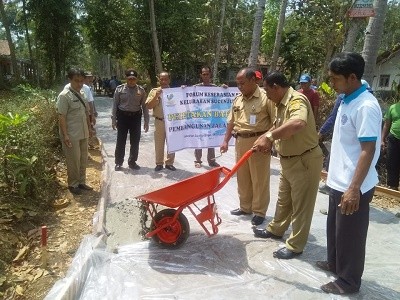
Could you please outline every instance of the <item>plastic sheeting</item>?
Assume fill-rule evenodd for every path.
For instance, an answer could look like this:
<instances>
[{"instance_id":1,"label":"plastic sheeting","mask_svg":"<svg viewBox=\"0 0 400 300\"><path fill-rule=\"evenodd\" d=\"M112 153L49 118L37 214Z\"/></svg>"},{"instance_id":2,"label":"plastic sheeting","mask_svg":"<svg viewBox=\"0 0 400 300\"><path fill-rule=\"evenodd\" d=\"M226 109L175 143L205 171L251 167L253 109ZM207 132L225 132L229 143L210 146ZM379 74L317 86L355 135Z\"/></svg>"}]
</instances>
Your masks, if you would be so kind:
<instances>
[{"instance_id":1,"label":"plastic sheeting","mask_svg":"<svg viewBox=\"0 0 400 300\"><path fill-rule=\"evenodd\" d=\"M283 245L283 241L256 239L251 232L249 216L236 217L229 215L222 204L220 213L223 220L218 234L212 237L207 237L188 210L184 210L191 228L191 233L185 244L177 250L162 249L150 241L145 241L120 247L117 253L107 252L102 244L94 250L95 237L86 237L78 251L67 277L56 283L45 299L209 299L334 299L349 298L325 294L318 288L323 284L335 279L327 273L319 270L314 266L315 260L324 260L326 251L325 232L325 216L316 211L308 243L304 252L300 257L286 261L273 258L272 252ZM365 269L361 291L350 299L400 299L400 276L398 272L400 261L395 255L400 252L399 229L399 219L391 213L371 208L371 216ZM65 287L73 281L75 288L67 292Z\"/></svg>"}]
</instances>

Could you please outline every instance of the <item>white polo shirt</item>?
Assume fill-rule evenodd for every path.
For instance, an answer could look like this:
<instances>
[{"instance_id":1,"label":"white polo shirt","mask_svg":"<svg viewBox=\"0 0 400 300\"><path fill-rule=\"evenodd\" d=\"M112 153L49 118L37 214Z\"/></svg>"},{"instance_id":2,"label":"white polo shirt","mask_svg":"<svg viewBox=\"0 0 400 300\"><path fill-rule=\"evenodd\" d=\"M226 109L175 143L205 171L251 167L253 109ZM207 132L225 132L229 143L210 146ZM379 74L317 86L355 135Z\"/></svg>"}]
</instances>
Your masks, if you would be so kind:
<instances>
[{"instance_id":1,"label":"white polo shirt","mask_svg":"<svg viewBox=\"0 0 400 300\"><path fill-rule=\"evenodd\" d=\"M361 142L376 141L374 156L367 175L361 186L361 192L363 194L373 188L378 182L378 175L375 166L378 160L380 153L381 130L382 114L381 109L376 98L362 85L360 88L349 95L345 96L339 107L335 123L331 149L329 169L327 181L328 186L338 191L345 192L348 188L354 175L361 151Z\"/></svg>"}]
</instances>

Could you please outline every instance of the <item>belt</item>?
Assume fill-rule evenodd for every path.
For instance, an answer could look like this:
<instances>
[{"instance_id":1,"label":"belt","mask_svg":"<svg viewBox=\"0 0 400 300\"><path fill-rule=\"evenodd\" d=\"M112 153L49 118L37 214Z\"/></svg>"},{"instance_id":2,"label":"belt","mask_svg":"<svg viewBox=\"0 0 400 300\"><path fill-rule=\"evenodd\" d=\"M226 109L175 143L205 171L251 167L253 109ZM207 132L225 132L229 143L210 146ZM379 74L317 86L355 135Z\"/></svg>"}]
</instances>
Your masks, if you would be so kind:
<instances>
[{"instance_id":1,"label":"belt","mask_svg":"<svg viewBox=\"0 0 400 300\"><path fill-rule=\"evenodd\" d=\"M155 119L162 121L165 119L163 118L155 117Z\"/></svg>"},{"instance_id":2,"label":"belt","mask_svg":"<svg viewBox=\"0 0 400 300\"><path fill-rule=\"evenodd\" d=\"M245 138L256 137L261 135L265 133L267 131L257 132L244 132L242 133L233 131L232 134L233 137L235 138L240 137Z\"/></svg>"},{"instance_id":3,"label":"belt","mask_svg":"<svg viewBox=\"0 0 400 300\"><path fill-rule=\"evenodd\" d=\"M142 111L134 111L136 112L128 111L118 110L119 113L126 116L135 116L142 113L140 112Z\"/></svg>"},{"instance_id":4,"label":"belt","mask_svg":"<svg viewBox=\"0 0 400 300\"><path fill-rule=\"evenodd\" d=\"M294 157L298 157L310 152L316 148L318 147L318 145L314 147L309 149L298 155L285 156L281 155L280 154L280 158L289 159Z\"/></svg>"}]
</instances>

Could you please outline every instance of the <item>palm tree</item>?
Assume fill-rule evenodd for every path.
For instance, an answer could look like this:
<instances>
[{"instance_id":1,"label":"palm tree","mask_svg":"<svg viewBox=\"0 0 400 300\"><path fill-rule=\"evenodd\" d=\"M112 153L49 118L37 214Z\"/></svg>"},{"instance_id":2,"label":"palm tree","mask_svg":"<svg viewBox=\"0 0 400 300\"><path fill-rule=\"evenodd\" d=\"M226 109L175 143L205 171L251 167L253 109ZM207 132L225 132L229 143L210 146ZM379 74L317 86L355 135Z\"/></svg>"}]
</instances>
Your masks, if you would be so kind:
<instances>
[{"instance_id":1,"label":"palm tree","mask_svg":"<svg viewBox=\"0 0 400 300\"><path fill-rule=\"evenodd\" d=\"M279 56L281 41L282 34L284 26L285 20L285 15L288 2L288 0L282 0L280 10L280 15L276 32L276 34L273 52L271 65L270 68L271 72L276 70L277 63Z\"/></svg>"},{"instance_id":2,"label":"palm tree","mask_svg":"<svg viewBox=\"0 0 400 300\"><path fill-rule=\"evenodd\" d=\"M362 55L365 61L365 69L363 78L372 85L374 68L376 64L376 61L381 40L383 33L383 27L387 9L387 0L375 0L374 4L375 12L375 16L370 18L366 30L365 35L364 46L362 51Z\"/></svg>"},{"instance_id":3,"label":"palm tree","mask_svg":"<svg viewBox=\"0 0 400 300\"><path fill-rule=\"evenodd\" d=\"M217 37L216 46L216 52L214 61L213 72L213 81L216 82L218 77L218 65L220 57L220 52L222 37L223 28L225 15L226 9L226 0L223 0L222 3L220 21L220 25Z\"/></svg>"},{"instance_id":4,"label":"palm tree","mask_svg":"<svg viewBox=\"0 0 400 300\"><path fill-rule=\"evenodd\" d=\"M155 16L154 4L154 0L149 0L150 10L150 21L152 37L153 42L153 46L156 64L156 73L159 74L162 70L163 69L162 64L161 55L158 41L156 25Z\"/></svg>"},{"instance_id":5,"label":"palm tree","mask_svg":"<svg viewBox=\"0 0 400 300\"><path fill-rule=\"evenodd\" d=\"M257 65L259 49L261 36L262 26L265 8L265 6L266 0L258 0L257 10L255 15L255 19L253 29L252 42L251 47L248 64L249 67L256 68Z\"/></svg>"}]
</instances>

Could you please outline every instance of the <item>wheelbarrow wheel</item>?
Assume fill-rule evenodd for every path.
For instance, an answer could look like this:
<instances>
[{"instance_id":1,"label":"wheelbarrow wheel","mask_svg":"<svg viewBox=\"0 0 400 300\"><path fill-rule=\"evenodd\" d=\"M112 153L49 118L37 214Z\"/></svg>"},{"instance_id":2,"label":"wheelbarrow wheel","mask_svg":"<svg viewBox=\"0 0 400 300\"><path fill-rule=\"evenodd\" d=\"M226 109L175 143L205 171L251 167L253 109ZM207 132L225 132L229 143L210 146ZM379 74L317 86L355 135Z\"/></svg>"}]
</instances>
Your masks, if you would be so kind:
<instances>
[{"instance_id":1,"label":"wheelbarrow wheel","mask_svg":"<svg viewBox=\"0 0 400 300\"><path fill-rule=\"evenodd\" d=\"M189 235L190 231L189 223L187 219L183 213L180 213L175 221L155 234L152 238L156 243L165 248L177 248L181 246L187 239ZM164 209L155 215L151 224L151 231L162 226L171 222L176 212L176 209Z\"/></svg>"}]
</instances>

